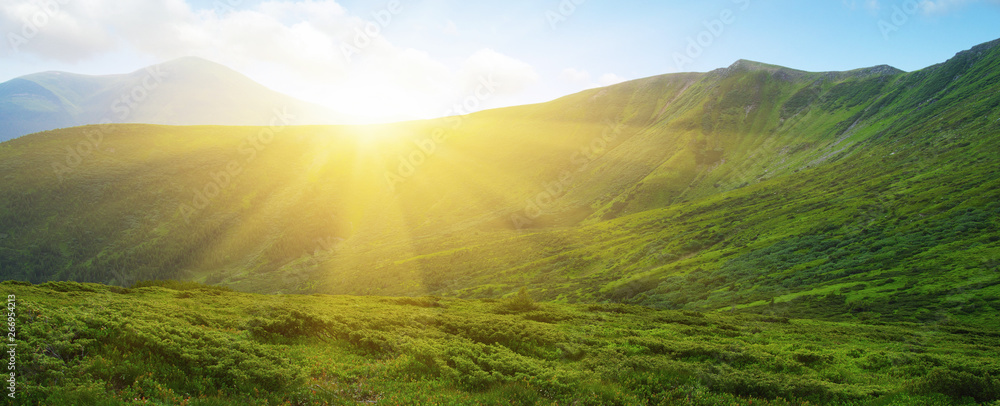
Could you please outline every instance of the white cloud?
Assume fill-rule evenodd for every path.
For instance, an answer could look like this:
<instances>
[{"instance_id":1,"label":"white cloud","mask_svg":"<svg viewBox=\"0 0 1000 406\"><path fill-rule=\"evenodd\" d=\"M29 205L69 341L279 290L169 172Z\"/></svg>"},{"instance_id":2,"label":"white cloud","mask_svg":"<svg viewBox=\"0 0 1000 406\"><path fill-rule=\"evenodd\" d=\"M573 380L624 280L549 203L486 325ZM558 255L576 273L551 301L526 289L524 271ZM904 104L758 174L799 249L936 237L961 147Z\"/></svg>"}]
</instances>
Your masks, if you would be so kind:
<instances>
[{"instance_id":1,"label":"white cloud","mask_svg":"<svg viewBox=\"0 0 1000 406\"><path fill-rule=\"evenodd\" d=\"M592 88L610 86L624 81L627 79L612 73L606 73L602 75L594 82L591 78L591 74L585 70L581 70L576 68L566 68L557 76L561 80L583 88Z\"/></svg>"},{"instance_id":2,"label":"white cloud","mask_svg":"<svg viewBox=\"0 0 1000 406\"><path fill-rule=\"evenodd\" d=\"M448 20L444 27L442 31L447 35L455 36L459 36L459 31L457 26L454 21L450 20Z\"/></svg>"},{"instance_id":3,"label":"white cloud","mask_svg":"<svg viewBox=\"0 0 1000 406\"><path fill-rule=\"evenodd\" d=\"M865 9L871 12L876 12L881 9L881 5L879 0L842 0L843 4L847 7L852 10L858 9L860 7Z\"/></svg>"},{"instance_id":4,"label":"white cloud","mask_svg":"<svg viewBox=\"0 0 1000 406\"><path fill-rule=\"evenodd\" d=\"M942 15L961 8L966 5L976 3L984 3L1000 5L1000 0L920 0L920 8L925 15Z\"/></svg>"},{"instance_id":5,"label":"white cloud","mask_svg":"<svg viewBox=\"0 0 1000 406\"><path fill-rule=\"evenodd\" d=\"M515 94L538 81L539 77L532 67L526 63L500 53L492 49L481 49L469 57L462 65L460 75L463 79L466 94L480 85L481 80L492 77L499 84L497 93L501 95Z\"/></svg>"},{"instance_id":6,"label":"white cloud","mask_svg":"<svg viewBox=\"0 0 1000 406\"><path fill-rule=\"evenodd\" d=\"M938 0L934 1L930 0L925 0L920 3L921 10L926 14L930 15L946 13L951 10L968 3L968 0Z\"/></svg>"},{"instance_id":7,"label":"white cloud","mask_svg":"<svg viewBox=\"0 0 1000 406\"><path fill-rule=\"evenodd\" d=\"M86 58L93 54L112 51L116 48L116 42L111 34L102 28L99 15L81 3L70 2L66 4L55 3L54 7L42 7L41 3L24 1L0 1L0 33L4 33L3 43L0 47L0 55L12 55L20 52L39 55L44 57L73 62Z\"/></svg>"},{"instance_id":8,"label":"white cloud","mask_svg":"<svg viewBox=\"0 0 1000 406\"><path fill-rule=\"evenodd\" d=\"M877 13L885 8L889 13L895 9L904 7L914 11L918 10L921 14L929 16L936 15L943 15L962 8L967 5L978 3L985 3L989 4L1000 5L1000 0L894 0L890 1L870 0L842 0L843 5L852 10L863 8L873 13Z\"/></svg>"},{"instance_id":9,"label":"white cloud","mask_svg":"<svg viewBox=\"0 0 1000 406\"><path fill-rule=\"evenodd\" d=\"M532 66L492 49L481 49L447 65L423 51L395 46L383 34L392 30L397 14L381 23L371 15L355 15L333 0L309 0L302 2L271 0L240 10L212 9L196 10L182 0L147 0L140 2L123 2L115 0L73 0L49 17L37 35L18 49L19 53L47 60L70 62L99 58L113 52L127 52L163 60L186 56L200 56L227 65L277 90L348 112L378 111L381 105L397 119L441 114L444 105L473 91L481 78L489 78L500 84L498 99L521 92L539 79ZM41 10L33 2L0 0L0 32L20 32L23 21ZM443 31L457 33L457 25L449 20ZM0 54L16 54L10 47L2 44Z\"/></svg>"},{"instance_id":10,"label":"white cloud","mask_svg":"<svg viewBox=\"0 0 1000 406\"><path fill-rule=\"evenodd\" d=\"M606 73L599 78L598 83L602 86L608 86L619 83L623 82L627 79L612 73Z\"/></svg>"},{"instance_id":11,"label":"white cloud","mask_svg":"<svg viewBox=\"0 0 1000 406\"><path fill-rule=\"evenodd\" d=\"M574 68L565 68L559 75L559 79L567 82L579 84L580 83L586 83L590 81L591 76L587 71Z\"/></svg>"}]
</instances>

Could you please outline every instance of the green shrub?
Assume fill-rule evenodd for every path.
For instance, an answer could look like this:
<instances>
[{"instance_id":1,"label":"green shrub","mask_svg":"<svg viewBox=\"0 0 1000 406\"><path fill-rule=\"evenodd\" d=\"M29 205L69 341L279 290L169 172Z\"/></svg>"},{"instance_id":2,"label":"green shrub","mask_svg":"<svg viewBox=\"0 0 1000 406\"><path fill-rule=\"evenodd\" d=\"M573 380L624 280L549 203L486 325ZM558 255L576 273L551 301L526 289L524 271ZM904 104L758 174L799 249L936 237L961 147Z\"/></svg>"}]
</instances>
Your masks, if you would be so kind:
<instances>
[{"instance_id":1,"label":"green shrub","mask_svg":"<svg viewBox=\"0 0 1000 406\"><path fill-rule=\"evenodd\" d=\"M501 301L498 307L501 312L509 312L518 313L536 310L540 307L531 298L526 289L527 288L522 287L517 294L510 298L505 299Z\"/></svg>"},{"instance_id":2,"label":"green shrub","mask_svg":"<svg viewBox=\"0 0 1000 406\"><path fill-rule=\"evenodd\" d=\"M941 367L932 369L930 373L909 385L911 391L919 394L940 393L956 399L970 397L979 402L984 402L1000 400L1000 379L994 378L989 373L980 375L962 371L956 371Z\"/></svg>"},{"instance_id":3,"label":"green shrub","mask_svg":"<svg viewBox=\"0 0 1000 406\"><path fill-rule=\"evenodd\" d=\"M255 336L264 339L273 339L279 337L289 338L308 337L321 337L325 335L340 337L345 337L349 329L338 322L324 318L320 316L295 309L277 308L272 308L263 314L249 320L246 324L245 329Z\"/></svg>"},{"instance_id":4,"label":"green shrub","mask_svg":"<svg viewBox=\"0 0 1000 406\"><path fill-rule=\"evenodd\" d=\"M427 308L441 307L440 298L433 296L425 296L423 297L408 297L388 299L389 304L390 303L401 305L408 305Z\"/></svg>"},{"instance_id":5,"label":"green shrub","mask_svg":"<svg viewBox=\"0 0 1000 406\"><path fill-rule=\"evenodd\" d=\"M543 309L525 312L522 316L524 319L551 324L572 319L574 316L568 313L553 309L541 308Z\"/></svg>"},{"instance_id":6,"label":"green shrub","mask_svg":"<svg viewBox=\"0 0 1000 406\"><path fill-rule=\"evenodd\" d=\"M146 280L137 282L130 288L155 287L161 287L180 291L193 290L203 290L219 292L229 292L233 291L229 287L207 285L191 281L165 280Z\"/></svg>"}]
</instances>

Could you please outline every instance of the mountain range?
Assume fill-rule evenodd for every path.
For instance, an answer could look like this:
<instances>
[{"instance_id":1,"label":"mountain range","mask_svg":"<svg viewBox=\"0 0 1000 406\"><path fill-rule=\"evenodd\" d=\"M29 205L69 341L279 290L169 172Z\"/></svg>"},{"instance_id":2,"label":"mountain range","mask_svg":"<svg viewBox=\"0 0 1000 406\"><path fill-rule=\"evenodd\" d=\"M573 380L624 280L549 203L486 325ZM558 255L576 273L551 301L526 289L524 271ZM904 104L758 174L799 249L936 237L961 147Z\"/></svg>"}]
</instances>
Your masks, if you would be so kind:
<instances>
[{"instance_id":1,"label":"mountain range","mask_svg":"<svg viewBox=\"0 0 1000 406\"><path fill-rule=\"evenodd\" d=\"M96 76L59 72L44 72L19 77L0 84L0 122L5 123L0 130L0 142L34 132L92 124L113 123L138 123L176 125L267 125L277 109L295 117L298 124L334 124L342 122L345 117L320 106L304 102L266 88L243 75L224 66L200 58L186 57L152 66L127 74Z\"/></svg>"},{"instance_id":2,"label":"mountain range","mask_svg":"<svg viewBox=\"0 0 1000 406\"><path fill-rule=\"evenodd\" d=\"M501 297L524 287L536 298L564 302L624 302L673 309L777 312L796 317L909 321L957 319L993 326L1000 303L1000 175L996 147L1000 133L1000 39L959 53L944 63L908 73L884 65L844 72L809 72L744 60L711 72L662 75L586 91L548 102L431 120L364 126L166 126L143 124L73 127L37 133L0 143L0 276L34 282L68 280L126 285L147 279L183 279L255 292ZM167 123L174 112L194 124L201 120L258 116L278 96L264 91L240 104L218 101L229 93L212 91L193 74L173 76L124 122ZM5 83L5 99L73 126L80 117L99 117L119 93L86 77L47 74ZM113 78L125 90L146 79L144 71ZM206 111L192 105L170 105L175 96L212 106ZM17 124L26 132L38 119ZM196 60L182 60L180 66L204 64ZM215 71L212 64L191 71Z\"/></svg>"}]
</instances>

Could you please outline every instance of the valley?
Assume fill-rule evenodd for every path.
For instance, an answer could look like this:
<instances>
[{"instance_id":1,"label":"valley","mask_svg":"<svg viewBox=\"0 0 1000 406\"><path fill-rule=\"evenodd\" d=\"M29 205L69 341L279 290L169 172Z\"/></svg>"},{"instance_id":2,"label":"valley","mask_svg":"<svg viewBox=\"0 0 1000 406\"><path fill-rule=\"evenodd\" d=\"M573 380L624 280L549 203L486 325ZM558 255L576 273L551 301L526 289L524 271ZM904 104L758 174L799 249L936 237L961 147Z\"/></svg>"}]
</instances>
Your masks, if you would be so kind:
<instances>
[{"instance_id":1,"label":"valley","mask_svg":"<svg viewBox=\"0 0 1000 406\"><path fill-rule=\"evenodd\" d=\"M655 76L573 94L550 102L489 110L449 118L360 126L300 125L284 103L261 104L261 126L98 124L40 132L0 142L0 267L5 291L20 298L18 322L27 338L29 396L38 403L123 404L149 398L161 404L428 404L491 404L512 398L526 404L851 404L994 404L1000 400L997 359L1000 295L1000 44L999 39L964 51L942 63L909 73L885 65L843 72L809 72L744 60L714 71Z\"/></svg>"}]
</instances>

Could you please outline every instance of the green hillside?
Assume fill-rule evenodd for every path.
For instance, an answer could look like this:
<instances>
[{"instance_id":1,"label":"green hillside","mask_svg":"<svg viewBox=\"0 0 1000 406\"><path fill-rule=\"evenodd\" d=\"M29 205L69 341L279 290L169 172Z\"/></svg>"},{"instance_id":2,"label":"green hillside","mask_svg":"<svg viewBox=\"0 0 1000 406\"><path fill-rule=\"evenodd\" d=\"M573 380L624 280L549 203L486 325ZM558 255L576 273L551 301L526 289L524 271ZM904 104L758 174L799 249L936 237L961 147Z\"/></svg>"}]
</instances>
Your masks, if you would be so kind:
<instances>
[{"instance_id":1,"label":"green hillside","mask_svg":"<svg viewBox=\"0 0 1000 406\"><path fill-rule=\"evenodd\" d=\"M898 405L1000 404L1000 322L1000 49L1000 40L965 50L944 63L908 73L884 65L845 72L808 72L743 60L713 72L664 75L586 91L553 101L433 120L366 126L295 126L278 116L269 127L115 125L78 127L37 133L0 143L0 280L15 313L19 394L26 404L472 404L639 405L647 404ZM24 101L41 115L57 103L76 103L53 85L50 94ZM27 82L6 83L9 90L39 89Z\"/></svg>"},{"instance_id":2,"label":"green hillside","mask_svg":"<svg viewBox=\"0 0 1000 406\"><path fill-rule=\"evenodd\" d=\"M1000 49L995 41L958 54L947 62L908 74L885 66L845 72L809 73L745 60L709 73L666 75L583 92L548 103L487 111L462 117L365 127L175 127L127 125L109 126L98 150L70 152L95 128L83 127L47 132L0 143L0 270L5 278L30 281L71 280L125 285L146 279L184 279L258 292L500 297L524 287L540 299L568 302L624 302L680 309L776 312L795 317L897 321L957 320L995 324L992 313L1000 303L1000 239L996 145L1000 129Z\"/></svg>"}]
</instances>

